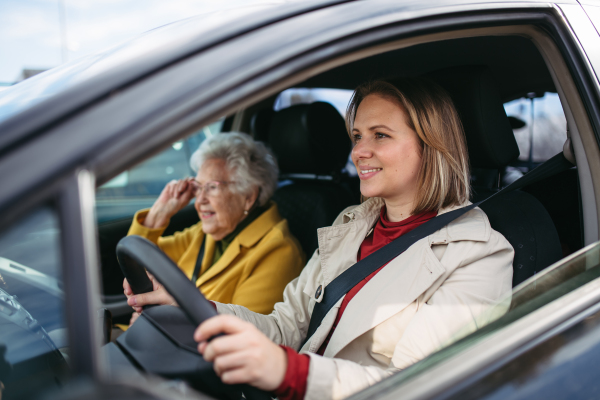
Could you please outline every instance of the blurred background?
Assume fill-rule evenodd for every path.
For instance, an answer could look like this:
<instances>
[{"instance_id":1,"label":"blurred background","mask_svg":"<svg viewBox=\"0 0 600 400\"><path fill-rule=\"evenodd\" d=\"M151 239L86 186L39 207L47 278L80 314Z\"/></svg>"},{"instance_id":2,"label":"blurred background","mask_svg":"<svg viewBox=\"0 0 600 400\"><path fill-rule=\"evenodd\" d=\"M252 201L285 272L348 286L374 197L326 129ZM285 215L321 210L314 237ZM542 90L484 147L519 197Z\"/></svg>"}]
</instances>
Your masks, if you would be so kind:
<instances>
[{"instance_id":1,"label":"blurred background","mask_svg":"<svg viewBox=\"0 0 600 400\"><path fill-rule=\"evenodd\" d=\"M207 13L228 6L235 7L260 2L256 0L64 0L0 0L0 90L35 74L68 61L109 48L150 29L198 14Z\"/></svg>"}]
</instances>

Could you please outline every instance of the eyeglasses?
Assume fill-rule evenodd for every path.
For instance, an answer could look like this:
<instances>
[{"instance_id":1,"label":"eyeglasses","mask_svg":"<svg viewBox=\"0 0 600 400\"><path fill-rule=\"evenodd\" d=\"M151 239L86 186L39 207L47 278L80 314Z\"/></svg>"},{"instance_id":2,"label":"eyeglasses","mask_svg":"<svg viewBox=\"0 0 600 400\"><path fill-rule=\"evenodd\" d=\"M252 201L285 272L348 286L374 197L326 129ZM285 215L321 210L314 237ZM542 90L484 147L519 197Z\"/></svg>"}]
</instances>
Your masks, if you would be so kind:
<instances>
[{"instance_id":1,"label":"eyeglasses","mask_svg":"<svg viewBox=\"0 0 600 400\"><path fill-rule=\"evenodd\" d=\"M223 186L230 183L235 183L232 181L210 181L203 184L198 183L195 179L191 179L190 181L193 187L194 192L194 196L197 197L201 195L203 191L207 197L214 197L219 195L222 191Z\"/></svg>"}]
</instances>

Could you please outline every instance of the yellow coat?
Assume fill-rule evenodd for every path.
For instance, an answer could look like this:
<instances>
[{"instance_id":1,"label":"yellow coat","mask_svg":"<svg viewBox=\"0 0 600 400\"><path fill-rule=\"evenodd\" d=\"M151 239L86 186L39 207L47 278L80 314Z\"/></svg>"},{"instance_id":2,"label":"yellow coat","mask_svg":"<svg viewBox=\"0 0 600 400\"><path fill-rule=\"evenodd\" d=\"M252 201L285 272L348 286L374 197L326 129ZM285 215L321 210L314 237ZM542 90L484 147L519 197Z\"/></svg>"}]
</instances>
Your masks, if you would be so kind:
<instances>
[{"instance_id":1,"label":"yellow coat","mask_svg":"<svg viewBox=\"0 0 600 400\"><path fill-rule=\"evenodd\" d=\"M257 313L269 314L273 309L275 303L283 300L283 290L289 282L298 276L304 266L305 258L299 244L289 231L287 221L281 217L276 204L271 202L271 206L237 235L217 262L211 266L216 242L211 235L207 235L204 254L199 277L195 284L208 300L241 305ZM205 236L200 222L171 236L161 237L166 227L151 229L141 225L149 210L143 210L137 212L127 235L138 235L146 238L157 244L180 268L191 280L201 244Z\"/></svg>"}]
</instances>

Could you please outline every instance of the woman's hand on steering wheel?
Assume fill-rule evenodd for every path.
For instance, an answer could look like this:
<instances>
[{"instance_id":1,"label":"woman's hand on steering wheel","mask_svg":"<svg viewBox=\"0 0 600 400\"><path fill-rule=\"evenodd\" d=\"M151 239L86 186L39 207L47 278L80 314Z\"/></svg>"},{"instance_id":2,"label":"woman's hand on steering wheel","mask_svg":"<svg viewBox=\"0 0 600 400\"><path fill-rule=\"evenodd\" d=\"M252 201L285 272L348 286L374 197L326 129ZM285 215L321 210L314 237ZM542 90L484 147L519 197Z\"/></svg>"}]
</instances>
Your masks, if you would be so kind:
<instances>
[{"instance_id":1,"label":"woman's hand on steering wheel","mask_svg":"<svg viewBox=\"0 0 600 400\"><path fill-rule=\"evenodd\" d=\"M230 315L220 315L204 321L195 331L194 338L199 343L198 349L206 361L214 362L214 370L225 384L248 384L266 391L273 391L279 387L283 381L287 367L287 357L285 351L269 339L252 324ZM217 337L208 342L210 338L223 332L227 335Z\"/></svg>"},{"instance_id":2,"label":"woman's hand on steering wheel","mask_svg":"<svg viewBox=\"0 0 600 400\"><path fill-rule=\"evenodd\" d=\"M151 281L153 286L153 291L135 295L132 290L126 278L123 283L124 293L127 297L127 303L134 309L136 313L142 313L142 307L148 305L170 305L177 306L177 304L173 297L167 292L163 285L156 280L153 275L147 272L147 274Z\"/></svg>"}]
</instances>

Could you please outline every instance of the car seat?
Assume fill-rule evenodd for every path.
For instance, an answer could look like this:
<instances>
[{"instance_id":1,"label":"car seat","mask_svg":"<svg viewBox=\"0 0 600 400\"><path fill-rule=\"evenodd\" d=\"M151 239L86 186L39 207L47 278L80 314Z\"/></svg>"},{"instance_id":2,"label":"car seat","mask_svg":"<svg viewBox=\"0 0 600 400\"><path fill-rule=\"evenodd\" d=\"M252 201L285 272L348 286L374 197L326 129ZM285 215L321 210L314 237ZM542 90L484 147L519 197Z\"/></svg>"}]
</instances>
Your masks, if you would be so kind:
<instances>
[{"instance_id":1,"label":"car seat","mask_svg":"<svg viewBox=\"0 0 600 400\"><path fill-rule=\"evenodd\" d=\"M278 159L280 171L280 185L272 198L278 205L281 215L288 220L290 230L299 241L304 251L309 257L318 246L317 229L332 224L336 217L345 207L359 203L360 199L351 192L341 181L341 175L351 149L351 143L346 131L344 120L336 109L330 103L317 102L310 104L296 105L273 113L270 117L268 143Z\"/></svg>"}]
</instances>

